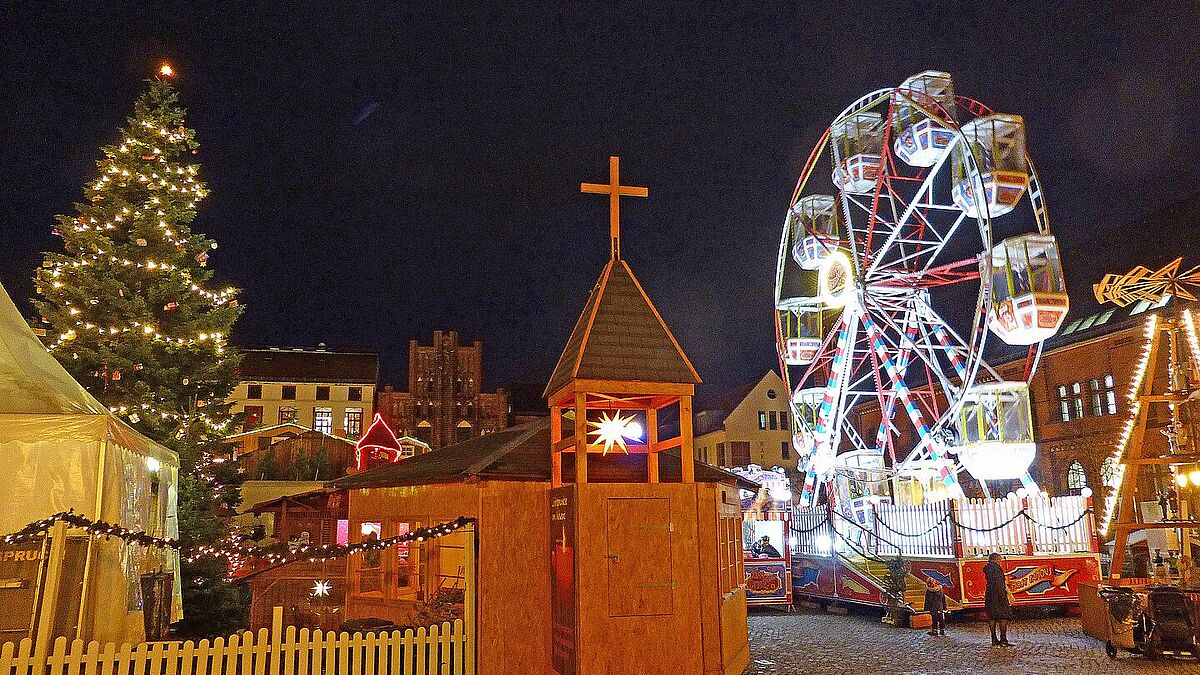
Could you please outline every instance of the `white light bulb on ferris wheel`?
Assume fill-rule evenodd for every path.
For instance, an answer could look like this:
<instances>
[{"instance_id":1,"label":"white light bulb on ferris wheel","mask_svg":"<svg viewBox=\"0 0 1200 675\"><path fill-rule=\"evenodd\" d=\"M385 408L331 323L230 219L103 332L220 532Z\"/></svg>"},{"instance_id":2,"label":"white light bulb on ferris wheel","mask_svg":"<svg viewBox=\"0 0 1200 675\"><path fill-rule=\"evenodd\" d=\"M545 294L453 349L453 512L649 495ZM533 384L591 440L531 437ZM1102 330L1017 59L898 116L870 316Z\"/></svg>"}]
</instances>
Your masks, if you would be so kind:
<instances>
[{"instance_id":1,"label":"white light bulb on ferris wheel","mask_svg":"<svg viewBox=\"0 0 1200 675\"><path fill-rule=\"evenodd\" d=\"M907 477L926 486L927 494L957 494L957 472L964 469L992 481L1029 467L1034 449L1025 382L1006 383L986 360L984 350L989 331L1010 344L1031 344L1026 364L1036 364L1042 340L1056 332L1066 309L1065 290L1041 186L1025 149L1024 121L1017 115L1000 115L981 103L956 94L949 74L929 71L858 99L836 117L804 168L788 210L780 243L775 292L777 344L787 390L820 403L814 407L793 405L796 439L822 438L806 469L824 469L833 458L828 449L891 456L891 461L871 464L872 483L886 486L890 478ZM973 315L957 322L946 320L961 313L941 309L968 302L974 306ZM798 349L817 340L802 330L819 324L820 347L811 355ZM977 384L1004 383L998 391L976 392ZM1003 240L993 232L1002 217L1005 235L1027 233ZM948 442L933 435L950 428L955 432ZM872 429L858 412L873 409ZM837 234L837 248L819 247ZM804 321L817 312L820 322Z\"/></svg>"}]
</instances>

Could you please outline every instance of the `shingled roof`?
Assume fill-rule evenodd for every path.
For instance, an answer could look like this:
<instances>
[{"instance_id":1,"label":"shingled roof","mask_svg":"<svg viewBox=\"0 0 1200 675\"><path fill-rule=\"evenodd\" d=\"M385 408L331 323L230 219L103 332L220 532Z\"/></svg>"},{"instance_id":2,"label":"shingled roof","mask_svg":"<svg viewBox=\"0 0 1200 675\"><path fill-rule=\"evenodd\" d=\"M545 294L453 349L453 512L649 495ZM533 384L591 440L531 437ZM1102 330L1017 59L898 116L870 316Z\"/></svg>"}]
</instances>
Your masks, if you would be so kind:
<instances>
[{"instance_id":1,"label":"shingled roof","mask_svg":"<svg viewBox=\"0 0 1200 675\"><path fill-rule=\"evenodd\" d=\"M337 489L360 489L460 482L472 477L487 480L530 481L549 482L551 473L550 448L550 418L544 418L527 424L509 428L410 458L398 463L381 465L358 474L343 477L326 484ZM605 456L593 455L588 458L589 481L597 482L629 481L634 476L645 477L646 455L614 452ZM736 475L700 461L695 461L696 482L722 482L753 490L759 486ZM675 451L660 452L660 476L664 482L678 482L680 478L681 456ZM573 454L563 454L564 475L573 475Z\"/></svg>"},{"instance_id":2,"label":"shingled roof","mask_svg":"<svg viewBox=\"0 0 1200 675\"><path fill-rule=\"evenodd\" d=\"M606 266L588 299L544 392L547 398L572 379L618 380L686 384L700 384L700 378L672 334L624 260L614 258Z\"/></svg>"}]
</instances>

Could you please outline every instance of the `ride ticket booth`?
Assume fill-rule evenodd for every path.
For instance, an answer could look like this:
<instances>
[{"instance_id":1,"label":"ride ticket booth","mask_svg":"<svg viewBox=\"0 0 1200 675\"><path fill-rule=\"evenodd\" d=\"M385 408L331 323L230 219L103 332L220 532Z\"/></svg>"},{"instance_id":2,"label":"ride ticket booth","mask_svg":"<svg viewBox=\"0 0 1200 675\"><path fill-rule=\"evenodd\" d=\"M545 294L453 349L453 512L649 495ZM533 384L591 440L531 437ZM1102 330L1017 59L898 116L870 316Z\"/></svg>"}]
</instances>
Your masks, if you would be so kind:
<instances>
[{"instance_id":1,"label":"ride ticket booth","mask_svg":"<svg viewBox=\"0 0 1200 675\"><path fill-rule=\"evenodd\" d=\"M791 528L792 498L790 482L781 468L767 469L752 464L744 468L732 468L731 471L759 484L758 491L741 490L743 559L747 601L748 605L781 605L791 608L793 599L790 535Z\"/></svg>"}]
</instances>

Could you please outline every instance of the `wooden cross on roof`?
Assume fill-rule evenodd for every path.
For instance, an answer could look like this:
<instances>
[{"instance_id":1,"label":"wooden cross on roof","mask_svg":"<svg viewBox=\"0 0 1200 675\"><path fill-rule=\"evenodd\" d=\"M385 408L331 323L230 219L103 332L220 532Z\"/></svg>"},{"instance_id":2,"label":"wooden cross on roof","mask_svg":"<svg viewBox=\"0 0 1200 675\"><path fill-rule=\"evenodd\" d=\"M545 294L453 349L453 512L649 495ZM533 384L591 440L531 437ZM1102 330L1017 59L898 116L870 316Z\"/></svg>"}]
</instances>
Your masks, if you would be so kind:
<instances>
[{"instance_id":1,"label":"wooden cross on roof","mask_svg":"<svg viewBox=\"0 0 1200 675\"><path fill-rule=\"evenodd\" d=\"M610 224L611 254L613 259L620 259L619 228L620 230L619 199L622 196L648 197L648 191L647 187L621 186L619 180L619 156L610 156L610 179L608 184L581 183L581 193L608 194L610 203Z\"/></svg>"}]
</instances>

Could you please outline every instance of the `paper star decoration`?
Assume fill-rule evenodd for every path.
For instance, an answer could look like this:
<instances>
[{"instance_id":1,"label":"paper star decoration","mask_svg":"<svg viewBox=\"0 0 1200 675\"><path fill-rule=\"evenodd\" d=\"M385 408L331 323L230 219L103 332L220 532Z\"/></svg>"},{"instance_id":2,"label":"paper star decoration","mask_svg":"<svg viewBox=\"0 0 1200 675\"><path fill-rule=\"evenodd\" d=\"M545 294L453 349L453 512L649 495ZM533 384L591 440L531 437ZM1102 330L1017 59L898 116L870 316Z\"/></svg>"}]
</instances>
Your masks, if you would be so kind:
<instances>
[{"instance_id":1,"label":"paper star decoration","mask_svg":"<svg viewBox=\"0 0 1200 675\"><path fill-rule=\"evenodd\" d=\"M328 596L332 588L331 582L324 580L314 582L311 592L311 594L316 597L324 597Z\"/></svg>"},{"instance_id":2,"label":"paper star decoration","mask_svg":"<svg viewBox=\"0 0 1200 675\"><path fill-rule=\"evenodd\" d=\"M587 433L597 435L593 445L604 444L603 452L605 456L615 445L628 455L626 440L640 440L643 431L641 425L636 422L633 413L624 418L619 410L611 418L607 412L602 412L600 421L588 421L588 425L595 428Z\"/></svg>"}]
</instances>

